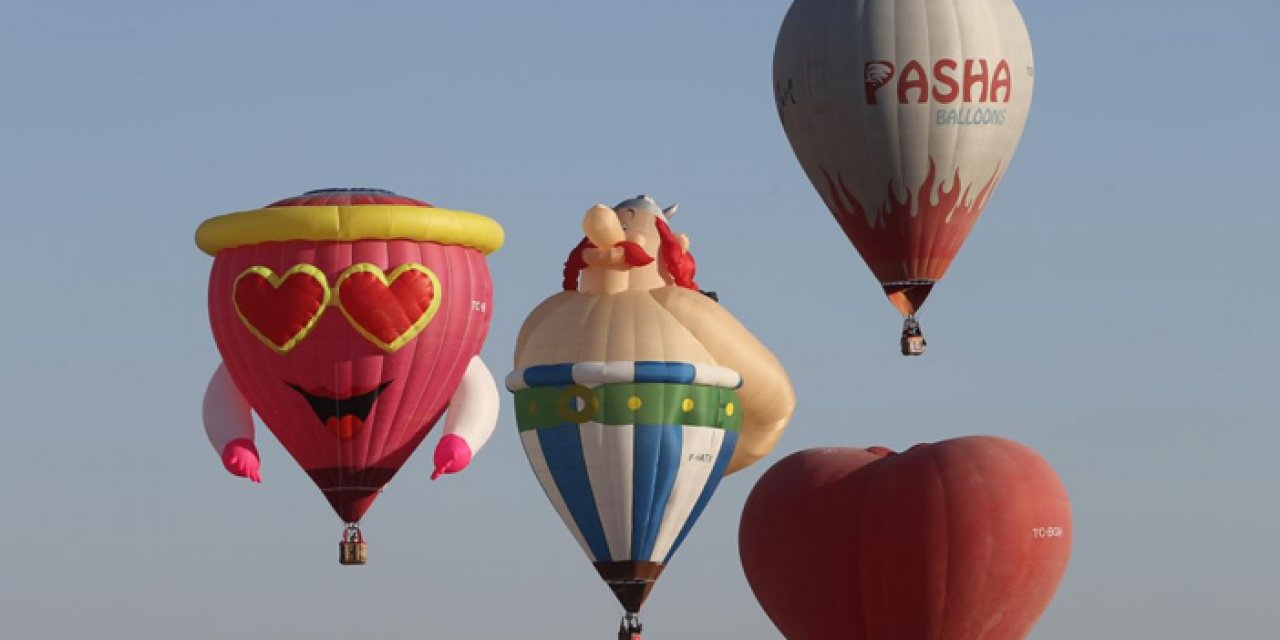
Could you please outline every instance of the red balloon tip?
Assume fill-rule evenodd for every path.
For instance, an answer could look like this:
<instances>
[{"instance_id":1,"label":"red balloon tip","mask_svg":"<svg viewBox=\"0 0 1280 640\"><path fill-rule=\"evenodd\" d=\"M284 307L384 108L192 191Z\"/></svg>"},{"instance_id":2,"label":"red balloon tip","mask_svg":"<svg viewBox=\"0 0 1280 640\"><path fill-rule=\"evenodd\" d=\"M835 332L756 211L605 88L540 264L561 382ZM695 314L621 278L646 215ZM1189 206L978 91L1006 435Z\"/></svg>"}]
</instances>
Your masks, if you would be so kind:
<instances>
[{"instance_id":1,"label":"red balloon tip","mask_svg":"<svg viewBox=\"0 0 1280 640\"><path fill-rule=\"evenodd\" d=\"M442 465L436 468L431 477L431 480L436 480L443 474L448 473L453 466L453 461L449 460Z\"/></svg>"}]
</instances>

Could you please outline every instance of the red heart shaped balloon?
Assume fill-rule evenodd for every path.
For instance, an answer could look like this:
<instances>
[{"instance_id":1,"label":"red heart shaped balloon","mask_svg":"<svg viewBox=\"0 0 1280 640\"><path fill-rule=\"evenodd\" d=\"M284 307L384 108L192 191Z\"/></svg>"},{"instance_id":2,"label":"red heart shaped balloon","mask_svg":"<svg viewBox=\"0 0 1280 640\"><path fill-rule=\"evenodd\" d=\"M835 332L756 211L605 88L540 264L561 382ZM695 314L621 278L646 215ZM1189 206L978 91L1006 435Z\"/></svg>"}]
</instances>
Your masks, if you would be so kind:
<instances>
[{"instance_id":1,"label":"red heart shaped balloon","mask_svg":"<svg viewBox=\"0 0 1280 640\"><path fill-rule=\"evenodd\" d=\"M974 436L918 446L898 455L880 447L867 450L840 448L802 450L775 464L756 484L745 505L739 531L740 558L752 590L775 625L791 640L1009 640L1025 638L1052 598L1067 565L1071 540L1070 508L1066 493L1052 468L1029 448L1003 438Z\"/></svg>"},{"instance_id":2,"label":"red heart shaped balloon","mask_svg":"<svg viewBox=\"0 0 1280 640\"><path fill-rule=\"evenodd\" d=\"M327 305L330 294L324 274L312 265L297 264L278 276L268 267L256 266L248 268L239 275L234 284L233 299L239 319L261 342L278 353L286 353L302 340L315 324Z\"/></svg>"},{"instance_id":3,"label":"red heart shaped balloon","mask_svg":"<svg viewBox=\"0 0 1280 640\"><path fill-rule=\"evenodd\" d=\"M374 264L363 263L347 268L337 284L339 306L354 327L366 338L387 352L394 352L418 335L429 323L440 305L439 280L431 270L420 264L404 264L393 270L389 276Z\"/></svg>"}]
</instances>

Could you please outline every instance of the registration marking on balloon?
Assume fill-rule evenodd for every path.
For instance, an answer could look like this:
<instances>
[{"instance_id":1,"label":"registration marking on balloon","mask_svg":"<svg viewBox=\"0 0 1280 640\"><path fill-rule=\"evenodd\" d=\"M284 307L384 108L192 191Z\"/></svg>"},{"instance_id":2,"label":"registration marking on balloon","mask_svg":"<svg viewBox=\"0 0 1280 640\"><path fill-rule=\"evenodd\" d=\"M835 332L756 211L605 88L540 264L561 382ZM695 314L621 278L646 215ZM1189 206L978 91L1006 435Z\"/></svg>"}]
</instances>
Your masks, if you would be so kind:
<instances>
[{"instance_id":1,"label":"registration marking on balloon","mask_svg":"<svg viewBox=\"0 0 1280 640\"><path fill-rule=\"evenodd\" d=\"M1037 539L1060 538L1065 536L1065 531L1063 527L1059 526L1047 526L1043 527L1036 527L1032 529L1032 536Z\"/></svg>"}]
</instances>

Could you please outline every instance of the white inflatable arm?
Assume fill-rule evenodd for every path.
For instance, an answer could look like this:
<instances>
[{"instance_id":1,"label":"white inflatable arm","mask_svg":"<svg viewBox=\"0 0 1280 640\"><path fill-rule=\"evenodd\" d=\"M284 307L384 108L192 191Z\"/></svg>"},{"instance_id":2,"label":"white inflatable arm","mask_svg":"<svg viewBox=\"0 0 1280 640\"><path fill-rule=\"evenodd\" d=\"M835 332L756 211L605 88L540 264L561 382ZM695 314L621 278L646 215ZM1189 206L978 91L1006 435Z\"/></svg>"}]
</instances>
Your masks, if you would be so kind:
<instances>
[{"instance_id":1,"label":"white inflatable arm","mask_svg":"<svg viewBox=\"0 0 1280 640\"><path fill-rule=\"evenodd\" d=\"M254 430L250 405L236 386L224 364L220 364L214 373L207 387L203 402L203 421L207 437L220 457L228 444L234 440L243 438L253 442Z\"/></svg>"},{"instance_id":2,"label":"white inflatable arm","mask_svg":"<svg viewBox=\"0 0 1280 640\"><path fill-rule=\"evenodd\" d=\"M500 400L495 380L491 372L477 354L471 359L461 381L451 397L444 430L445 435L457 435L465 441L473 454L481 449L492 435L497 422Z\"/></svg>"}]
</instances>

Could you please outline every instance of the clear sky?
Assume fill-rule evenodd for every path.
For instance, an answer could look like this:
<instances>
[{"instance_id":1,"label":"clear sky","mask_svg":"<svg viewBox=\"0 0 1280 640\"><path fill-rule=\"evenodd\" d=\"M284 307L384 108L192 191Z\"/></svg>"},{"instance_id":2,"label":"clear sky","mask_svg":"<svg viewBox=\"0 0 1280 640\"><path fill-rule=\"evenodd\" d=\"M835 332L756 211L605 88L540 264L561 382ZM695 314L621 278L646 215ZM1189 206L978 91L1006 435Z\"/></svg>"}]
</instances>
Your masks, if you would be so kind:
<instances>
[{"instance_id":1,"label":"clear sky","mask_svg":"<svg viewBox=\"0 0 1280 640\"><path fill-rule=\"evenodd\" d=\"M325 186L374 186L494 217L507 229L508 245L490 258L496 289L494 321L483 356L499 376L510 369L515 334L526 313L558 288L560 266L587 206L644 193L682 205L677 227L692 236L701 281L788 366L800 400L780 447L763 463L727 479L644 609L649 635L666 638L777 638L745 583L736 552L737 517L755 479L787 452L820 445L893 446L986 432L1030 444L1058 470L1074 502L1075 544L1068 574L1033 638L1273 639L1280 591L1280 486L1274 241L1280 234L1276 4L1265 0L1020 2L1036 50L1036 95L1022 145L979 225L923 314L931 353L911 361L896 355L897 318L805 179L776 119L771 88L772 49L786 0L486 2L10 2L0 12L0 193L4 193L4 313L0 315L0 399L5 409L0 457L0 630L10 638L611 638L620 610L548 504L523 457L507 393L496 435L467 472L431 484L428 446L412 458L364 520L373 561L360 570L334 563L339 524L320 494L267 431L260 432L264 485L227 476L202 433L199 402L218 357L205 316L209 260L191 241L202 219Z\"/></svg>"}]
</instances>

